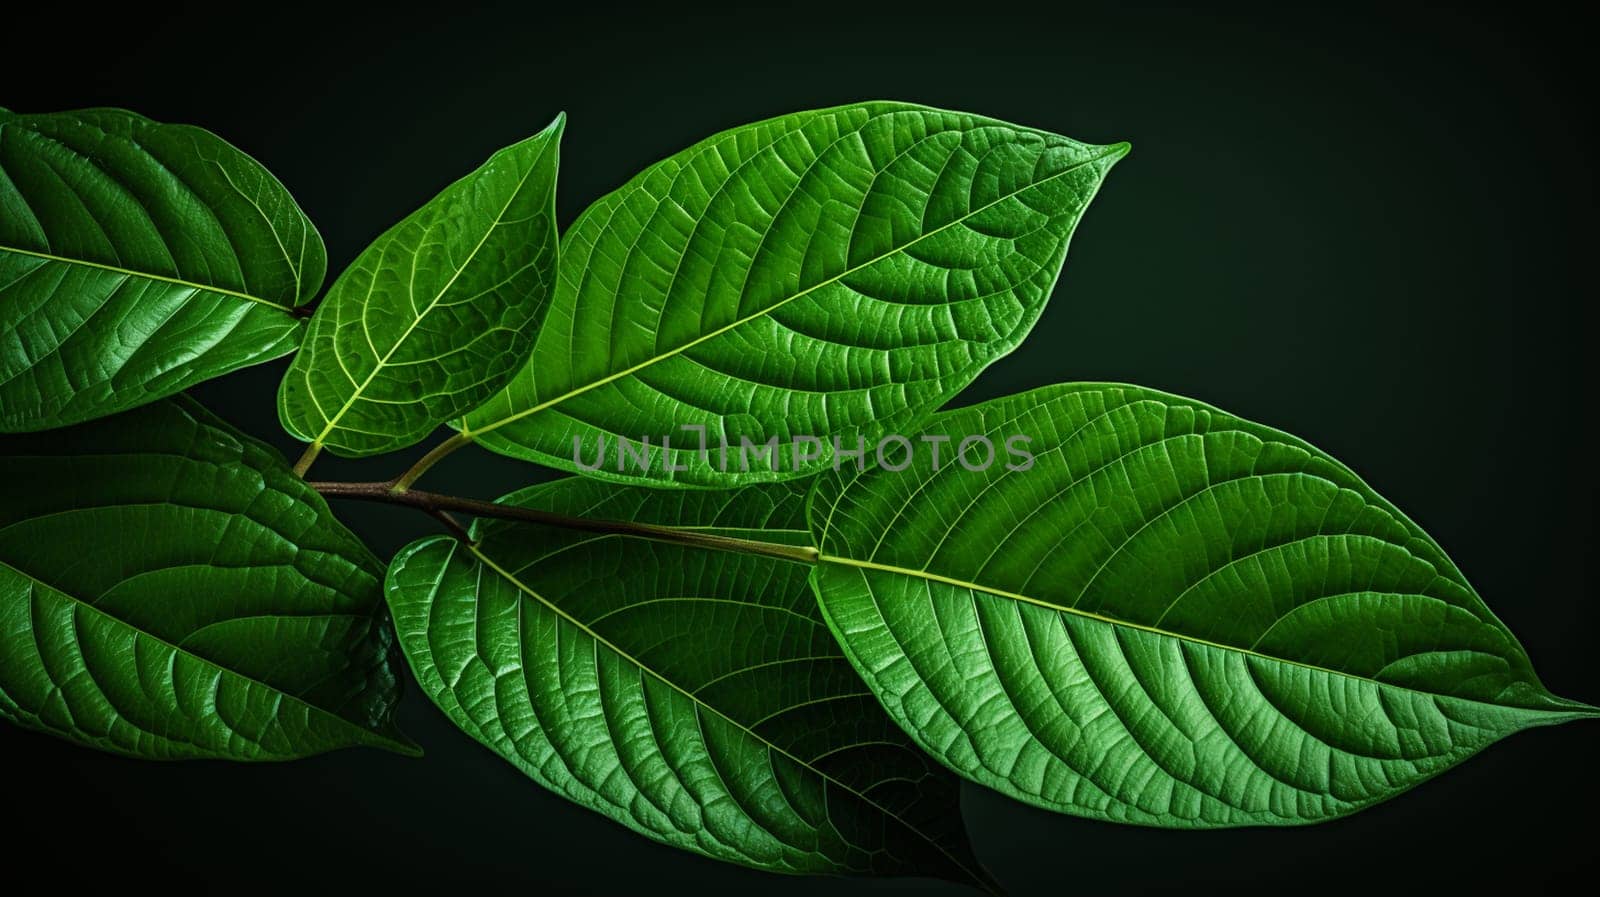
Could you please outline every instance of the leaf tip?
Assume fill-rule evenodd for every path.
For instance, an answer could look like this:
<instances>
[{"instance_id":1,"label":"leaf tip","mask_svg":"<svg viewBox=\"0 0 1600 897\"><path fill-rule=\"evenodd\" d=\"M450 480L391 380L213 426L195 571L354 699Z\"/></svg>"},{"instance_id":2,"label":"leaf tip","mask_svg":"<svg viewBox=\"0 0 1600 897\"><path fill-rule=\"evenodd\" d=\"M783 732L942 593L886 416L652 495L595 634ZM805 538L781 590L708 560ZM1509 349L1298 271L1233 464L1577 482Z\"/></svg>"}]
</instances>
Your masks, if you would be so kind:
<instances>
[{"instance_id":1,"label":"leaf tip","mask_svg":"<svg viewBox=\"0 0 1600 897\"><path fill-rule=\"evenodd\" d=\"M1567 703L1569 704L1574 718L1587 719L1600 719L1600 707L1595 706L1581 701L1569 700Z\"/></svg>"},{"instance_id":2,"label":"leaf tip","mask_svg":"<svg viewBox=\"0 0 1600 897\"><path fill-rule=\"evenodd\" d=\"M420 759L424 757L425 753L422 747L403 734L398 732L388 738L384 746L387 750L400 756L412 759Z\"/></svg>"},{"instance_id":3,"label":"leaf tip","mask_svg":"<svg viewBox=\"0 0 1600 897\"><path fill-rule=\"evenodd\" d=\"M985 869L980 866L981 877L976 879L974 887L991 897L1009 897L1008 891Z\"/></svg>"},{"instance_id":4,"label":"leaf tip","mask_svg":"<svg viewBox=\"0 0 1600 897\"><path fill-rule=\"evenodd\" d=\"M1541 688L1526 706L1537 711L1541 717L1539 724L1545 725L1563 723L1583 719L1600 719L1600 707L1578 700L1561 697Z\"/></svg>"}]
</instances>

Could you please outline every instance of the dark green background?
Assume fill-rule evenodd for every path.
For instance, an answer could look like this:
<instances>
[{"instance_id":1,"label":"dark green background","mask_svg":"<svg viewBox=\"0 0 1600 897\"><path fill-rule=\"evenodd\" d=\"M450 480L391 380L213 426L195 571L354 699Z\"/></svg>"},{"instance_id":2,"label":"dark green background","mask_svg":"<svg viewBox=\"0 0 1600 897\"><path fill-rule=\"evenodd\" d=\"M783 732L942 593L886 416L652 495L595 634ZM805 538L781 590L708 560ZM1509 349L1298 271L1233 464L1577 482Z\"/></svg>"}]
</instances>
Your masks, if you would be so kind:
<instances>
[{"instance_id":1,"label":"dark green background","mask_svg":"<svg viewBox=\"0 0 1600 897\"><path fill-rule=\"evenodd\" d=\"M84 7L25 26L9 11L0 27L0 104L23 112L111 104L210 128L262 160L287 183L325 236L335 272L376 234L496 149L569 112L560 198L563 222L643 166L721 128L797 109L888 97L982 113L1096 142L1133 141L1083 223L1052 303L1029 341L962 395L964 402L1067 379L1124 380L1181 393L1304 436L1350 464L1443 543L1526 646L1553 691L1597 703L1592 557L1594 504L1588 260L1595 238L1589 99L1573 76L1593 57L1578 26L1519 3L1499 19L1356 9L1202 12L1063 3L1034 11L996 1L947 12L885 12L875 5L659 14L646 18L590 2L553 14L533 3L489 13L447 3L428 13L244 12L221 6L106 19ZM472 893L863 894L935 890L929 883L788 879L726 866L661 847L541 790L456 731L413 688L402 710L407 729L429 752L420 762L359 750L282 766L138 763L7 728L0 729L10 836L1 846L8 877L25 867L57 886L239 892L412 891ZM1413 793L1353 818L1309 829L1168 833L1053 816L969 787L964 809L980 854L1017 894L1205 891L1382 893L1540 891L1594 871L1597 724L1522 733ZM224 417L292 451L274 416L279 362L204 386L197 394ZM470 449L430 474L431 487L487 498L541 476L534 468ZM431 526L403 511L341 505L337 511L384 556ZM399 456L355 463L324 457L320 477L385 478L408 462Z\"/></svg>"}]
</instances>

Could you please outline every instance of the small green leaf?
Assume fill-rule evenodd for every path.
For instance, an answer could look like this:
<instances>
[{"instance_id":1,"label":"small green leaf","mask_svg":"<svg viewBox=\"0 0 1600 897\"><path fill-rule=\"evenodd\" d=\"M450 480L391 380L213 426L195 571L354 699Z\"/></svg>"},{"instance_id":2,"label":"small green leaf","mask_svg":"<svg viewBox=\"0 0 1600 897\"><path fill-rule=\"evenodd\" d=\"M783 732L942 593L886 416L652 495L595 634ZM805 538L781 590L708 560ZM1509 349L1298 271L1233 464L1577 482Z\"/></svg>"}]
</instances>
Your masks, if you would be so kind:
<instances>
[{"instance_id":1,"label":"small green leaf","mask_svg":"<svg viewBox=\"0 0 1600 897\"><path fill-rule=\"evenodd\" d=\"M554 278L557 251L554 203L564 116L559 116L545 131L502 150L375 240L337 280L314 315L304 346L283 379L279 394L280 421L292 435L345 456L364 456L397 450L417 442L449 418L471 409L499 390L526 360Z\"/></svg>"},{"instance_id":2,"label":"small green leaf","mask_svg":"<svg viewBox=\"0 0 1600 897\"><path fill-rule=\"evenodd\" d=\"M156 123L127 111L102 109L19 116L0 110L0 432L31 431L72 424L140 405L227 372L286 354L298 345L303 325L290 309L312 299L327 267L322 240L283 186L255 161L209 132L194 127Z\"/></svg>"},{"instance_id":3,"label":"small green leaf","mask_svg":"<svg viewBox=\"0 0 1600 897\"><path fill-rule=\"evenodd\" d=\"M1178 828L1307 823L1338 817L1398 794L1515 731L1597 715L1596 709L1554 697L1540 684L1523 650L1434 541L1345 467L1300 440L1182 398L1129 386L1065 384L942 414L925 435L950 438L937 470L928 444L907 470L828 473L817 485L809 517L823 557L812 579L828 620L856 667L896 720L928 751L970 779L1039 806L1089 817ZM964 439L989 439L996 457L985 469L970 470L951 455ZM967 446L967 464L980 468L988 451L976 440Z\"/></svg>"},{"instance_id":4,"label":"small green leaf","mask_svg":"<svg viewBox=\"0 0 1600 897\"><path fill-rule=\"evenodd\" d=\"M603 478L682 485L723 486L782 479L827 466L836 436L846 451L931 412L1024 338L1053 290L1074 226L1125 145L1090 146L1059 136L971 115L882 102L797 113L720 133L651 167L589 208L564 236L556 294L527 366L497 396L467 416L462 433L497 452ZM723 455L719 446L763 445L778 438L779 459ZM617 461L623 439L651 441L644 464ZM599 470L582 469L603 457Z\"/></svg>"},{"instance_id":5,"label":"small green leaf","mask_svg":"<svg viewBox=\"0 0 1600 897\"><path fill-rule=\"evenodd\" d=\"M807 588L805 563L518 523L478 522L471 548L444 536L421 540L401 552L391 565L386 589L401 643L421 686L455 723L540 784L658 841L720 859L778 872L933 876L989 886L962 832L956 782L914 748L881 710L842 657ZM596 518L662 524L712 534L795 544L806 542L802 490L785 485L749 487L738 492L665 492L571 479L508 495L504 503Z\"/></svg>"},{"instance_id":6,"label":"small green leaf","mask_svg":"<svg viewBox=\"0 0 1600 897\"><path fill-rule=\"evenodd\" d=\"M0 717L92 747L143 758L289 759L355 745L416 753L392 721L397 694L392 635L384 618L378 560L331 516L322 498L291 473L279 454L222 423L190 400L180 397L60 432L0 438L8 495L0 507Z\"/></svg>"}]
</instances>

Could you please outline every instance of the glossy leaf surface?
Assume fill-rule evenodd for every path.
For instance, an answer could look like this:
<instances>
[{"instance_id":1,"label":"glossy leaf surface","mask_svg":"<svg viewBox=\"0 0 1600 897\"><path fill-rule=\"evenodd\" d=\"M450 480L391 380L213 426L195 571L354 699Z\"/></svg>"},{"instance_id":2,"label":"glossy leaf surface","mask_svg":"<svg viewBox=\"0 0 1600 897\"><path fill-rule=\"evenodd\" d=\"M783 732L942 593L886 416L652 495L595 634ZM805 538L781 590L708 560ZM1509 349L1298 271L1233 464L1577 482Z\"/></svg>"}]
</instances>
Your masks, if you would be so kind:
<instances>
[{"instance_id":1,"label":"glossy leaf surface","mask_svg":"<svg viewBox=\"0 0 1600 897\"><path fill-rule=\"evenodd\" d=\"M588 209L564 236L556 294L527 366L492 400L466 417L464 431L493 451L571 470L605 460L590 476L702 486L782 479L825 466L836 436L847 450L932 411L1025 337L1052 291L1078 219L1126 145L1096 146L980 117L895 103L870 103L793 114L720 133L653 166ZM701 455L703 432L705 446L779 443L781 458ZM616 461L621 438L651 441L644 463ZM795 445L795 437L814 437L823 443Z\"/></svg>"},{"instance_id":2,"label":"glossy leaf surface","mask_svg":"<svg viewBox=\"0 0 1600 897\"><path fill-rule=\"evenodd\" d=\"M731 862L787 873L914 874L985 883L962 832L955 780L915 749L880 709L840 653L809 592L805 563L518 523L478 523L472 549L446 537L427 538L402 551L392 565L386 587L402 645L421 686L457 725L545 787L664 843ZM802 492L786 485L749 487L737 492L665 492L572 479L515 493L505 502L593 518L667 524L709 533L793 543L805 541Z\"/></svg>"},{"instance_id":3,"label":"glossy leaf surface","mask_svg":"<svg viewBox=\"0 0 1600 897\"><path fill-rule=\"evenodd\" d=\"M194 127L156 123L127 111L105 109L22 116L0 110L0 431L32 431L76 423L143 404L243 366L282 356L297 347L304 325L290 310L314 298L327 266L322 240L283 186L255 161L209 132Z\"/></svg>"},{"instance_id":4,"label":"glossy leaf surface","mask_svg":"<svg viewBox=\"0 0 1600 897\"><path fill-rule=\"evenodd\" d=\"M1307 823L1343 815L1399 793L1515 731L1596 714L1593 708L1555 698L1539 683L1523 650L1435 542L1346 468L1300 440L1185 399L1126 386L1065 384L939 415L930 432L956 440L984 435L998 447L994 464L973 472L946 455L937 471L927 450L906 470L830 473L818 485L809 516L823 556L813 580L827 617L858 669L902 726L929 752L973 780L1044 807L1096 818L1174 827ZM1004 451L1005 439L1031 437L1032 466ZM979 467L985 449L973 442L967 459Z\"/></svg>"},{"instance_id":5,"label":"glossy leaf surface","mask_svg":"<svg viewBox=\"0 0 1600 897\"><path fill-rule=\"evenodd\" d=\"M8 493L0 508L0 717L82 744L147 759L285 760L354 745L415 752L392 722L397 693L392 636L383 613L379 562L331 516L322 498L292 474L278 453L223 424L190 400L179 398L61 431L0 439Z\"/></svg>"},{"instance_id":6,"label":"glossy leaf surface","mask_svg":"<svg viewBox=\"0 0 1600 897\"><path fill-rule=\"evenodd\" d=\"M556 262L554 203L563 116L539 134L506 148L376 239L337 280L313 317L305 343L282 382L279 395L280 420L292 435L350 457L394 451L419 441L447 419L471 409L499 390L527 358L537 321L547 305Z\"/></svg>"}]
</instances>

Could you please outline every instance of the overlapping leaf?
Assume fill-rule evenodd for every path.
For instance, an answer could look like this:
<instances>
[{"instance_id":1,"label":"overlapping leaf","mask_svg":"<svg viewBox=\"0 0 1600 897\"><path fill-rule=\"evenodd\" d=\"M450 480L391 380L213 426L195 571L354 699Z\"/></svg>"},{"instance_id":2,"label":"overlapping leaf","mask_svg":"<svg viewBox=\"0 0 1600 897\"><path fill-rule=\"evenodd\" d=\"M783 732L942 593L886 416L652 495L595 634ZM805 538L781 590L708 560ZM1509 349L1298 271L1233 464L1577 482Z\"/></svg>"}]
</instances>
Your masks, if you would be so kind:
<instances>
[{"instance_id":1,"label":"overlapping leaf","mask_svg":"<svg viewBox=\"0 0 1600 897\"><path fill-rule=\"evenodd\" d=\"M320 237L281 184L252 159L215 136L199 128L158 123L119 109L18 116L0 109L0 431L43 430L98 417L167 396L206 379L293 351L304 328L291 309L314 297L327 263Z\"/></svg>"},{"instance_id":2,"label":"overlapping leaf","mask_svg":"<svg viewBox=\"0 0 1600 897\"><path fill-rule=\"evenodd\" d=\"M1070 385L1047 388L938 416L930 432L955 441L984 436L997 448L994 462L978 472L921 450L908 470L830 473L818 484L809 517L823 557L813 579L827 618L854 663L897 721L928 751L971 779L1041 806L1096 818L1177 827L1304 823L1343 815L1403 791L1516 730L1596 715L1594 708L1555 698L1539 683L1523 650L1433 540L1348 470L1297 439L1190 401L1131 386ZM1031 437L1032 465L1000 447L1012 437ZM966 457L980 468L987 450L974 440Z\"/></svg>"},{"instance_id":3,"label":"overlapping leaf","mask_svg":"<svg viewBox=\"0 0 1600 897\"><path fill-rule=\"evenodd\" d=\"M555 272L557 238L553 207L564 118L559 117L541 133L502 150L375 240L337 280L313 317L304 346L284 378L279 395L280 421L296 437L342 455L362 456L400 449L421 439L447 419L471 409L499 390L528 357L536 323L546 306Z\"/></svg>"},{"instance_id":4,"label":"overlapping leaf","mask_svg":"<svg viewBox=\"0 0 1600 897\"><path fill-rule=\"evenodd\" d=\"M528 364L495 398L467 416L462 432L494 451L572 470L603 462L590 476L686 485L726 485L786 478L827 465L835 437L846 450L931 411L1021 340L1038 316L1058 276L1070 235L1109 168L1127 146L1095 146L985 118L896 103L870 103L793 114L720 133L652 167L592 206L565 235L555 297ZM619 458L620 439L652 442L641 463ZM776 437L780 454L721 452L721 446L764 445Z\"/></svg>"},{"instance_id":5,"label":"overlapping leaf","mask_svg":"<svg viewBox=\"0 0 1600 897\"><path fill-rule=\"evenodd\" d=\"M360 744L414 753L391 719L397 694L392 636L384 619L378 561L330 515L323 499L293 475L278 454L228 427L187 399L173 399L66 430L0 439L8 492L0 507L0 717L86 745L138 757L282 760Z\"/></svg>"},{"instance_id":6,"label":"overlapping leaf","mask_svg":"<svg viewBox=\"0 0 1600 897\"><path fill-rule=\"evenodd\" d=\"M955 781L910 745L855 676L823 622L808 588L805 563L524 524L478 523L472 548L441 536L404 549L391 566L386 588L401 642L421 686L459 726L541 784L659 841L728 861L790 873L917 874L987 884L962 832ZM805 541L802 491L785 485L749 487L735 492L665 492L572 479L519 492L505 502L567 514L659 524L780 543Z\"/></svg>"}]
</instances>

